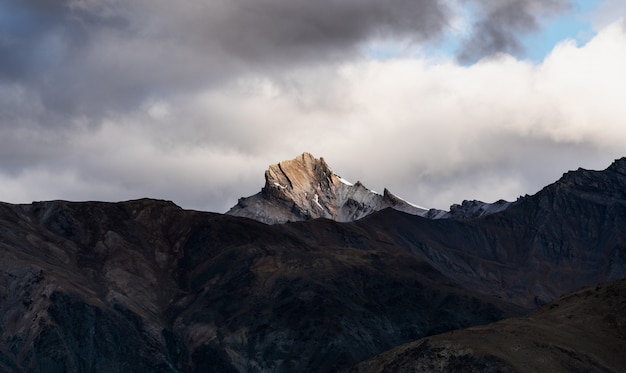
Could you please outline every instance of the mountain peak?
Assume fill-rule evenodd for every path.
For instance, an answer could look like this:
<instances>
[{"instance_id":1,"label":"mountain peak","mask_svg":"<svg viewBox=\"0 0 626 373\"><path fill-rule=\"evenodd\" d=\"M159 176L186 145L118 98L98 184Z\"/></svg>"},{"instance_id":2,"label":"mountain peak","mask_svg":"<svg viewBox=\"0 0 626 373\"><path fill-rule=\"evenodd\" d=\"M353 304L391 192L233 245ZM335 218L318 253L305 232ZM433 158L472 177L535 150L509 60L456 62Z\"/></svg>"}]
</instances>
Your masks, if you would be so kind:
<instances>
[{"instance_id":1,"label":"mountain peak","mask_svg":"<svg viewBox=\"0 0 626 373\"><path fill-rule=\"evenodd\" d=\"M274 200L288 205L295 215L293 220L305 220L311 218L322 217L334 219L337 213L337 207L335 201L337 197L336 193L342 184L340 178L333 173L323 158L317 158L306 152L295 158L270 165L265 174L265 185L261 193L267 200Z\"/></svg>"},{"instance_id":2,"label":"mountain peak","mask_svg":"<svg viewBox=\"0 0 626 373\"><path fill-rule=\"evenodd\" d=\"M284 194L291 193L312 192L315 188L321 184L327 187L331 184L339 181L322 157L318 159L309 153L305 153L291 160L283 161L270 165L268 169L265 173L265 185L264 190L270 190L277 189Z\"/></svg>"},{"instance_id":3,"label":"mountain peak","mask_svg":"<svg viewBox=\"0 0 626 373\"><path fill-rule=\"evenodd\" d=\"M424 215L427 210L414 206L395 196L385 189L385 193L381 195L368 189L360 182L353 184L334 173L322 157L316 158L311 154L306 152L291 160L283 161L270 165L265 174L265 184L260 193L240 200L227 214L247 217L270 224L321 218L326 218L342 222L353 221L385 208L390 207L416 215Z\"/></svg>"},{"instance_id":4,"label":"mountain peak","mask_svg":"<svg viewBox=\"0 0 626 373\"><path fill-rule=\"evenodd\" d=\"M601 195L607 198L606 202L609 203L613 200L626 198L626 157L615 160L609 167L602 171L591 170L580 168L574 171L567 171L558 181L543 188L540 193L555 193L564 190L574 191L580 195L589 195L593 194L596 199Z\"/></svg>"},{"instance_id":5,"label":"mountain peak","mask_svg":"<svg viewBox=\"0 0 626 373\"><path fill-rule=\"evenodd\" d=\"M617 159L609 166L607 170L608 170L624 174L626 174L626 157L622 157L624 158Z\"/></svg>"}]
</instances>

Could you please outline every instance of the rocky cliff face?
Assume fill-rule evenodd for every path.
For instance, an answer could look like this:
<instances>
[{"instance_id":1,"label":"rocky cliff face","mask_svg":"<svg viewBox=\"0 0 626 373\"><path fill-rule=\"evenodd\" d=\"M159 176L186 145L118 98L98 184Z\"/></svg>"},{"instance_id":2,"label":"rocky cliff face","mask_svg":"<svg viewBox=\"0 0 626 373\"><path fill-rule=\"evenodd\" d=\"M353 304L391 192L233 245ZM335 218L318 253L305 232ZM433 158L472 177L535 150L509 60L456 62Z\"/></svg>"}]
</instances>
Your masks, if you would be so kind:
<instances>
[{"instance_id":1,"label":"rocky cliff face","mask_svg":"<svg viewBox=\"0 0 626 373\"><path fill-rule=\"evenodd\" d=\"M240 200L227 214L246 217L270 224L283 223L290 221L300 221L318 218L325 218L341 222L353 221L388 207L415 215L424 216L430 214L428 210L412 205L394 195L386 189L382 195L368 189L359 182L353 184L343 179L334 173L322 158L317 159L307 152L294 159L271 165L265 173L265 185L260 193Z\"/></svg>"}]
</instances>

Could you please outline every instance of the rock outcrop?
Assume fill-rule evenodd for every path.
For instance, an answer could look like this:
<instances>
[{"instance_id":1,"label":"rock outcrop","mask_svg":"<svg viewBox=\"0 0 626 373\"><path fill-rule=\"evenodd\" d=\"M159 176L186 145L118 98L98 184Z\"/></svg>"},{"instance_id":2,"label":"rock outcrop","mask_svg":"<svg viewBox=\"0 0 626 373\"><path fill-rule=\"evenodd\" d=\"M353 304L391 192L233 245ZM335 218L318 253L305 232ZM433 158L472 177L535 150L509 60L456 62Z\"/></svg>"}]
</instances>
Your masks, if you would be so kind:
<instances>
[{"instance_id":1,"label":"rock outcrop","mask_svg":"<svg viewBox=\"0 0 626 373\"><path fill-rule=\"evenodd\" d=\"M493 203L487 203L476 200L467 201L469 200L465 200L460 204L455 204L450 207L450 211L438 216L438 218L461 219L467 219L476 218L487 215L503 211L511 206L512 202L503 200L499 200Z\"/></svg>"},{"instance_id":2,"label":"rock outcrop","mask_svg":"<svg viewBox=\"0 0 626 373\"><path fill-rule=\"evenodd\" d=\"M388 207L415 215L425 216L429 214L437 214L437 210L430 211L411 204L394 195L386 189L382 195L368 189L360 181L353 184L345 180L333 172L322 157L318 159L307 152L294 159L271 165L265 173L265 185L260 192L252 196L240 199L237 204L226 213L230 215L246 217L270 224L283 223L290 221L300 221L318 218L325 218L341 222L353 221Z\"/></svg>"}]
</instances>

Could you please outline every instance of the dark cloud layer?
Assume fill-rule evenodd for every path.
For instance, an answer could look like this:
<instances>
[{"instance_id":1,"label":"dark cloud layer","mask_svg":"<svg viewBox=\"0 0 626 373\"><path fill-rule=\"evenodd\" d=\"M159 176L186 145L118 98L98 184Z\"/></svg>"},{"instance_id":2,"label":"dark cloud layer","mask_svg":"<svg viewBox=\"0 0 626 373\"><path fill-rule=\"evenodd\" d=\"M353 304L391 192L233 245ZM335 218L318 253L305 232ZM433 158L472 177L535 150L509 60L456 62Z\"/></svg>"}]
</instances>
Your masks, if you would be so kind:
<instances>
[{"instance_id":1,"label":"dark cloud layer","mask_svg":"<svg viewBox=\"0 0 626 373\"><path fill-rule=\"evenodd\" d=\"M523 49L519 38L530 32L539 31L542 19L562 13L571 7L571 0L527 0L523 1L513 0L474 0L475 4L478 8L478 19L473 25L470 36L461 47L458 56L459 60L464 63L474 62L480 58L498 53L519 54Z\"/></svg>"},{"instance_id":2,"label":"dark cloud layer","mask_svg":"<svg viewBox=\"0 0 626 373\"><path fill-rule=\"evenodd\" d=\"M336 50L352 49L356 44L372 37L400 36L419 41L438 36L446 26L449 10L441 2L428 0L396 0L392 1L370 0L340 0L306 1L262 0L249 2L234 1L214 25L208 25L209 32L216 35L223 47L237 55L252 58L266 59L276 55L304 56L310 58Z\"/></svg>"},{"instance_id":3,"label":"dark cloud layer","mask_svg":"<svg viewBox=\"0 0 626 373\"><path fill-rule=\"evenodd\" d=\"M447 23L447 8L436 1L378 0L352 1L216 0L207 2L195 1L89 1L8 0L0 4L0 15L4 18L0 28L0 81L20 84L40 95L41 101L49 109L74 115L86 113L92 115L101 110L127 110L147 98L201 88L230 76L262 67L267 69L305 63L312 63L353 54L357 44L373 36L403 36L419 41L438 35Z\"/></svg>"},{"instance_id":4,"label":"dark cloud layer","mask_svg":"<svg viewBox=\"0 0 626 373\"><path fill-rule=\"evenodd\" d=\"M5 81L44 80L64 65L73 64L85 50L93 47L94 33L101 29L122 30L126 27L127 20L98 12L89 11L73 7L71 1L7 0L0 3L0 15L3 21L0 25L0 78Z\"/></svg>"},{"instance_id":5,"label":"dark cloud layer","mask_svg":"<svg viewBox=\"0 0 626 373\"><path fill-rule=\"evenodd\" d=\"M198 1L132 0L123 2L110 0L5 0L0 6L0 82L18 84L32 94L49 110L59 113L94 116L109 111L127 111L146 100L202 89L235 76L252 72L276 73L295 66L341 61L354 56L361 44L373 39L402 38L418 43L435 39L446 31L457 6L463 5L452 0L318 0L224 0ZM485 14L475 26L473 36L459 55L466 60L497 52L519 49L516 34L537 29L537 18L545 11L538 0L506 1L472 0ZM555 11L561 9L565 0L549 0L548 8Z\"/></svg>"}]
</instances>

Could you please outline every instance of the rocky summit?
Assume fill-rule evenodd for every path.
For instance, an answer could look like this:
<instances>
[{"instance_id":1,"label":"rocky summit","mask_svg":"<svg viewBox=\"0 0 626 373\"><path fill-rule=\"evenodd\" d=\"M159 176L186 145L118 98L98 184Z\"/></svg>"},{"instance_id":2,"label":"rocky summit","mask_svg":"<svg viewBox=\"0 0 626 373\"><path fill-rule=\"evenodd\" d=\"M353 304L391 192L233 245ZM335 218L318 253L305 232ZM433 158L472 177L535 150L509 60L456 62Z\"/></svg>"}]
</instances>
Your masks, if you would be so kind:
<instances>
[{"instance_id":1,"label":"rocky summit","mask_svg":"<svg viewBox=\"0 0 626 373\"><path fill-rule=\"evenodd\" d=\"M240 199L237 204L226 213L230 215L246 217L270 224L283 223L290 221L300 221L318 218L326 218L341 222L353 221L380 210L389 207L415 215L426 215L429 211L410 204L395 196L385 189L382 195L368 189L361 182L350 183L333 172L322 157L318 159L309 153L304 153L294 159L271 165L265 173L265 185L260 192L252 196Z\"/></svg>"}]
</instances>

